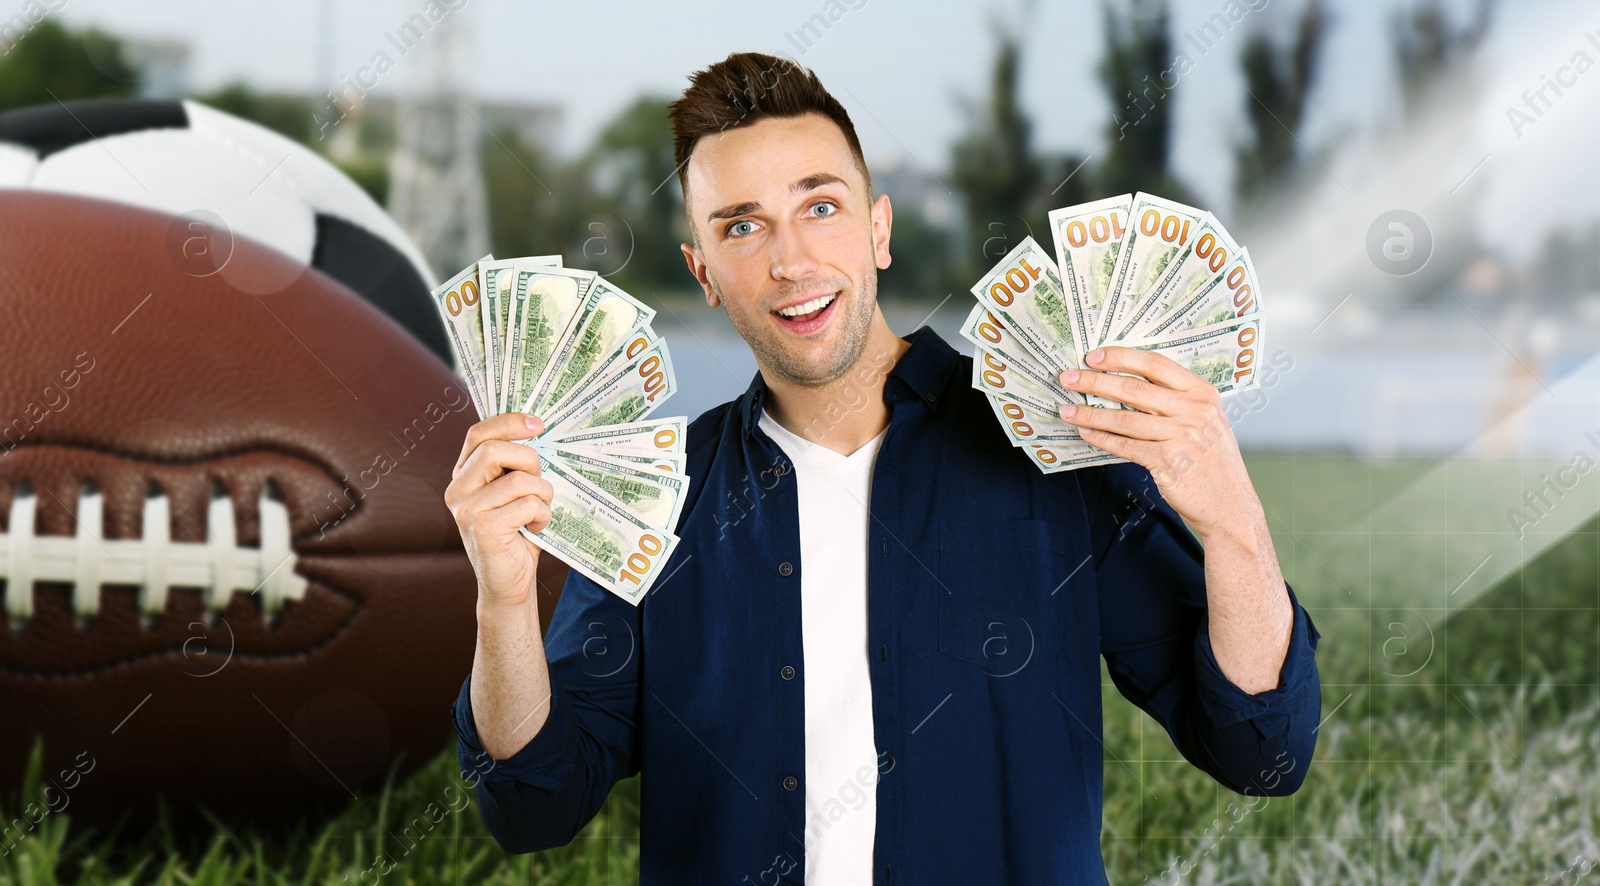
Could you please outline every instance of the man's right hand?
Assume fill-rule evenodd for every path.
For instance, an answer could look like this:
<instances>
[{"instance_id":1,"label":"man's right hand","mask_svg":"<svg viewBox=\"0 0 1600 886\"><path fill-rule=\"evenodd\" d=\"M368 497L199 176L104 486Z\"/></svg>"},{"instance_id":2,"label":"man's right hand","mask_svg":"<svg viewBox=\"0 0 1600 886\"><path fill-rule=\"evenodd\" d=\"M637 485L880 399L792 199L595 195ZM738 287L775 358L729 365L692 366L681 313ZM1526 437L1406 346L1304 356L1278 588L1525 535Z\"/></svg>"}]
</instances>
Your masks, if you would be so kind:
<instances>
[{"instance_id":1,"label":"man's right hand","mask_svg":"<svg viewBox=\"0 0 1600 886\"><path fill-rule=\"evenodd\" d=\"M463 543L478 579L480 605L519 606L534 598L539 550L518 532L523 525L536 534L547 526L551 517L552 484L540 476L540 459L534 449L511 441L537 436L544 428L539 418L522 413L505 413L483 420L470 428L444 498L456 521Z\"/></svg>"}]
</instances>

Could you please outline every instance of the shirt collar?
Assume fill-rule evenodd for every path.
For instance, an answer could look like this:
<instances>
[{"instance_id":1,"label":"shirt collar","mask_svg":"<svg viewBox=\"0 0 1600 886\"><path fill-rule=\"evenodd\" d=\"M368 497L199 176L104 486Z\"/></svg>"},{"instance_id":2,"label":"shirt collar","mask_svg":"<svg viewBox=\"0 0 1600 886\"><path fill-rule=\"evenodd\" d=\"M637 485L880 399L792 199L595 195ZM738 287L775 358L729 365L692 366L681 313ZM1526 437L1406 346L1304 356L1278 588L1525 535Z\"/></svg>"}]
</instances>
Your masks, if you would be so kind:
<instances>
[{"instance_id":1,"label":"shirt collar","mask_svg":"<svg viewBox=\"0 0 1600 886\"><path fill-rule=\"evenodd\" d=\"M948 380L958 366L960 354L940 337L931 327L925 325L903 339L911 345L890 371L884 387L884 399L892 408L897 402L914 401L931 411L941 407ZM769 393L759 369L747 389L736 403L746 436L756 432L764 400Z\"/></svg>"}]
</instances>

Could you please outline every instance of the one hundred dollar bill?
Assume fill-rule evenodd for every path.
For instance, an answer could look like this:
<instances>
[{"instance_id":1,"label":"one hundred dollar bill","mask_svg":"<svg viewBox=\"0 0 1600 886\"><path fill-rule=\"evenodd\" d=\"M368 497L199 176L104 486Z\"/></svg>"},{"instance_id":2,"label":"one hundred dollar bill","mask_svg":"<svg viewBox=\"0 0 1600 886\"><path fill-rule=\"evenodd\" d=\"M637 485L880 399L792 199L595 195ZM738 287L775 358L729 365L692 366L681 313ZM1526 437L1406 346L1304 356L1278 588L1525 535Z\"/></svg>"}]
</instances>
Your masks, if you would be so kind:
<instances>
[{"instance_id":1,"label":"one hundred dollar bill","mask_svg":"<svg viewBox=\"0 0 1600 886\"><path fill-rule=\"evenodd\" d=\"M1226 394L1259 386L1258 369L1263 351L1263 322L1259 314L1159 337L1125 341L1124 346L1151 351L1164 355L1214 385L1220 393Z\"/></svg>"},{"instance_id":2,"label":"one hundred dollar bill","mask_svg":"<svg viewBox=\"0 0 1600 886\"><path fill-rule=\"evenodd\" d=\"M1060 404L1069 402L1119 410L1136 408L1100 395L1085 395L1066 390L1058 378L1065 369L1094 369L1081 362L1095 349L1115 345L1156 351L1208 381L1224 395L1259 385L1255 372L1263 351L1259 286L1249 256L1210 213L1161 197L1139 192L1050 211L1049 217L1055 248L1055 274L1051 274L1036 244L1026 239L972 288L978 303L963 324L962 335L975 344L972 385L986 394L1007 438L1046 473L1127 461L1083 441L1079 425L1059 419ZM1116 373L1138 378L1138 373L1120 370Z\"/></svg>"},{"instance_id":3,"label":"one hundred dollar bill","mask_svg":"<svg viewBox=\"0 0 1600 886\"><path fill-rule=\"evenodd\" d=\"M670 474L685 474L687 458L683 453L654 451L627 447L600 448L583 444L568 445L549 443L534 444L542 452L559 452L573 451L610 458L650 470Z\"/></svg>"},{"instance_id":4,"label":"one hundred dollar bill","mask_svg":"<svg viewBox=\"0 0 1600 886\"><path fill-rule=\"evenodd\" d=\"M563 445L587 445L602 449L620 448L647 451L684 453L687 417L675 416L591 428L550 436L551 443Z\"/></svg>"},{"instance_id":5,"label":"one hundred dollar bill","mask_svg":"<svg viewBox=\"0 0 1600 886\"><path fill-rule=\"evenodd\" d=\"M562 464L605 491L648 525L660 530L671 531L675 529L688 486L688 479L682 475L656 469L604 453L586 451L578 447L536 447L541 453L542 461L549 461L544 455L553 455L560 459Z\"/></svg>"},{"instance_id":6,"label":"one hundred dollar bill","mask_svg":"<svg viewBox=\"0 0 1600 886\"><path fill-rule=\"evenodd\" d=\"M1132 193L1051 211L1048 216L1053 236L1060 275L1067 289L1074 333L1082 355L1100 344L1099 326L1110 292L1120 248L1128 225L1133 199Z\"/></svg>"},{"instance_id":7,"label":"one hundred dollar bill","mask_svg":"<svg viewBox=\"0 0 1600 886\"><path fill-rule=\"evenodd\" d=\"M1216 219L1208 212L1196 236L1190 238L1180 250L1174 262L1156 283L1153 292L1143 298L1130 314L1122 329L1114 333L1119 338L1132 338L1144 336L1159 321L1168 316L1223 273L1241 250Z\"/></svg>"},{"instance_id":8,"label":"one hundred dollar bill","mask_svg":"<svg viewBox=\"0 0 1600 886\"><path fill-rule=\"evenodd\" d=\"M474 263L432 292L458 360L460 370L480 419L492 414L489 395L484 388L487 362L481 314L483 303L478 271L479 263ZM493 256L485 256L480 262L493 261Z\"/></svg>"},{"instance_id":9,"label":"one hundred dollar bill","mask_svg":"<svg viewBox=\"0 0 1600 886\"><path fill-rule=\"evenodd\" d=\"M1083 402L1082 396L1059 385L1059 377L1037 360L1004 326L1000 321L980 303L969 314L961 329L961 334L979 348L1006 362L1014 370L1020 373L1050 395L1058 405L1065 402Z\"/></svg>"},{"instance_id":10,"label":"one hundred dollar bill","mask_svg":"<svg viewBox=\"0 0 1600 886\"><path fill-rule=\"evenodd\" d=\"M1018 371L1015 366L1003 358L979 346L973 356L973 387L997 397L1013 400L1031 409L1044 413L1059 410L1062 400L1054 399L1052 394Z\"/></svg>"},{"instance_id":11,"label":"one hundred dollar bill","mask_svg":"<svg viewBox=\"0 0 1600 886\"><path fill-rule=\"evenodd\" d=\"M1254 268L1247 249L1241 249L1220 273L1144 331L1140 337L1157 338L1254 315L1260 312L1259 289Z\"/></svg>"},{"instance_id":12,"label":"one hundred dollar bill","mask_svg":"<svg viewBox=\"0 0 1600 886\"><path fill-rule=\"evenodd\" d=\"M1127 459L1113 455L1090 444L1083 443L1050 443L1044 444L1032 443L1021 447L1031 460L1045 473L1054 473L1107 464L1126 463Z\"/></svg>"},{"instance_id":13,"label":"one hundred dollar bill","mask_svg":"<svg viewBox=\"0 0 1600 886\"><path fill-rule=\"evenodd\" d=\"M486 347L485 387L491 398L493 414L504 413L505 373L508 360L506 339L512 320L510 316L514 280L513 271L516 260L486 260L479 264L480 282L484 288L482 317Z\"/></svg>"},{"instance_id":14,"label":"one hundred dollar bill","mask_svg":"<svg viewBox=\"0 0 1600 886\"><path fill-rule=\"evenodd\" d=\"M989 402L1012 446L1023 446L1030 443L1083 443L1079 427L1060 418L1058 412L1033 409L1013 399L1002 397L990 397Z\"/></svg>"},{"instance_id":15,"label":"one hundred dollar bill","mask_svg":"<svg viewBox=\"0 0 1600 886\"><path fill-rule=\"evenodd\" d=\"M611 371L600 376L544 419L548 430L561 434L599 426L638 421L677 391L677 384L666 341L657 339L641 347L636 346L649 339L641 332L627 342L622 353L632 355L628 361L613 361Z\"/></svg>"},{"instance_id":16,"label":"one hundred dollar bill","mask_svg":"<svg viewBox=\"0 0 1600 886\"><path fill-rule=\"evenodd\" d=\"M542 475L555 487L551 521L539 534L521 530L533 544L637 606L659 578L679 539L672 531L681 517L687 490L686 418L646 419L677 387L668 348L649 327L655 312L589 271L564 268L561 255L498 260L487 256L433 292L480 418L512 410L531 411L543 418L547 430L538 438L518 441L539 451Z\"/></svg>"},{"instance_id":17,"label":"one hundred dollar bill","mask_svg":"<svg viewBox=\"0 0 1600 886\"><path fill-rule=\"evenodd\" d=\"M679 540L671 531L656 529L604 491L561 461L552 459L542 464L541 473L554 487L551 522L537 535L523 526L521 532L527 539L626 601L637 606L660 576Z\"/></svg>"},{"instance_id":18,"label":"one hundred dollar bill","mask_svg":"<svg viewBox=\"0 0 1600 886\"><path fill-rule=\"evenodd\" d=\"M1141 193L1134 196L1129 227L1117 260L1108 307L1103 313L1098 342L1109 342L1124 326L1191 238L1198 236L1205 212L1161 197Z\"/></svg>"},{"instance_id":19,"label":"one hundred dollar bill","mask_svg":"<svg viewBox=\"0 0 1600 886\"><path fill-rule=\"evenodd\" d=\"M980 280L971 290L977 298L1033 356L1056 376L1067 369L1079 367L1078 343L1074 336L1071 314L1054 262L1032 237L1027 237Z\"/></svg>"},{"instance_id":20,"label":"one hundred dollar bill","mask_svg":"<svg viewBox=\"0 0 1600 886\"><path fill-rule=\"evenodd\" d=\"M525 412L529 393L552 362L559 342L575 319L582 301L580 294L583 282L581 277L532 262L518 262L514 270L514 290L516 328L508 338L511 345L509 387L505 401L509 409Z\"/></svg>"},{"instance_id":21,"label":"one hundred dollar bill","mask_svg":"<svg viewBox=\"0 0 1600 886\"><path fill-rule=\"evenodd\" d=\"M546 374L541 386L522 392L522 411L535 414L560 404L566 395L581 387L625 341L627 337L649 324L656 312L600 277L596 277L578 308L569 330L564 332L553 356L554 369Z\"/></svg>"}]
</instances>

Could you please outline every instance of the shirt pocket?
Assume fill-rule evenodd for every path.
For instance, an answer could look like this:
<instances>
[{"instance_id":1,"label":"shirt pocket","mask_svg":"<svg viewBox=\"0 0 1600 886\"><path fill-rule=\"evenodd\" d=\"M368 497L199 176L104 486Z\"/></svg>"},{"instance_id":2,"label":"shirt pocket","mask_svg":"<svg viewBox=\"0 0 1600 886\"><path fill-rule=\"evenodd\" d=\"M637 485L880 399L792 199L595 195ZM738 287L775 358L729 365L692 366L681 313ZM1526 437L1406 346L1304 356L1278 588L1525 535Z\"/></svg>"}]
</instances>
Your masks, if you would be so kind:
<instances>
[{"instance_id":1,"label":"shirt pocket","mask_svg":"<svg viewBox=\"0 0 1600 886\"><path fill-rule=\"evenodd\" d=\"M1063 567L1072 546L1069 527L1053 521L1029 519L997 521L941 521L939 526L938 583L938 648L941 653L977 665L993 676L1008 676L1055 659L1065 642L1063 614L1072 595L1068 591L1069 570ZM1086 570L1070 578L1074 582L1093 572Z\"/></svg>"}]
</instances>

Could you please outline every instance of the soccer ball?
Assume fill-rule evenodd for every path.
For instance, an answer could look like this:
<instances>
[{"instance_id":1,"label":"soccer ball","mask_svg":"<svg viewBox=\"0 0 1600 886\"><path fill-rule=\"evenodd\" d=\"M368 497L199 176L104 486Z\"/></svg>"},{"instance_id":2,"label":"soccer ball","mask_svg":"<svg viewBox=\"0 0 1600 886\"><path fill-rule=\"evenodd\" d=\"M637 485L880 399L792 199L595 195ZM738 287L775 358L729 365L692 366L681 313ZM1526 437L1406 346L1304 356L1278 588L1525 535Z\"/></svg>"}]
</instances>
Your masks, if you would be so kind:
<instances>
[{"instance_id":1,"label":"soccer ball","mask_svg":"<svg viewBox=\"0 0 1600 886\"><path fill-rule=\"evenodd\" d=\"M288 288L307 266L341 282L395 321L448 365L453 359L430 292L437 281L423 256L395 221L343 172L313 151L268 129L191 101L108 99L42 105L0 114L0 187L77 195L155 210L175 218L168 252L194 276L220 274L227 282L260 295ZM257 269L235 275L230 266L236 237L251 240L292 258L280 279L264 279Z\"/></svg>"}]
</instances>

